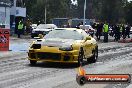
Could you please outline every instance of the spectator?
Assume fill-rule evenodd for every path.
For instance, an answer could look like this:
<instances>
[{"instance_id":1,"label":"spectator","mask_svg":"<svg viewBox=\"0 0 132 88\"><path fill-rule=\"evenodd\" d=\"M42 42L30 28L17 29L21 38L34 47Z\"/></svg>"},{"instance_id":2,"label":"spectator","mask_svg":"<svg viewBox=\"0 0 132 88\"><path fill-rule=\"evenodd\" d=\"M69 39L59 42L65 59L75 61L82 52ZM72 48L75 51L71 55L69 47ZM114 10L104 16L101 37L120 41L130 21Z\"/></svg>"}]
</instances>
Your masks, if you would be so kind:
<instances>
[{"instance_id":1,"label":"spectator","mask_svg":"<svg viewBox=\"0 0 132 88\"><path fill-rule=\"evenodd\" d=\"M23 24L21 20L18 25L18 31L17 29L18 38L20 38L21 33L22 35L23 29Z\"/></svg>"},{"instance_id":2,"label":"spectator","mask_svg":"<svg viewBox=\"0 0 132 88\"><path fill-rule=\"evenodd\" d=\"M115 25L115 32L114 30L115 35L115 39L113 40L117 41L120 40L120 29L119 25Z\"/></svg>"},{"instance_id":3,"label":"spectator","mask_svg":"<svg viewBox=\"0 0 132 88\"><path fill-rule=\"evenodd\" d=\"M128 24L126 28L126 34L125 32L126 36L126 37L130 38L130 26Z\"/></svg>"},{"instance_id":4,"label":"spectator","mask_svg":"<svg viewBox=\"0 0 132 88\"><path fill-rule=\"evenodd\" d=\"M103 24L101 23L97 25L97 30L96 34L97 40L100 40L101 35L103 27Z\"/></svg>"},{"instance_id":5,"label":"spectator","mask_svg":"<svg viewBox=\"0 0 132 88\"><path fill-rule=\"evenodd\" d=\"M108 34L109 28L108 23L105 22L104 26L103 27L104 39L105 44L107 41L108 43Z\"/></svg>"}]
</instances>

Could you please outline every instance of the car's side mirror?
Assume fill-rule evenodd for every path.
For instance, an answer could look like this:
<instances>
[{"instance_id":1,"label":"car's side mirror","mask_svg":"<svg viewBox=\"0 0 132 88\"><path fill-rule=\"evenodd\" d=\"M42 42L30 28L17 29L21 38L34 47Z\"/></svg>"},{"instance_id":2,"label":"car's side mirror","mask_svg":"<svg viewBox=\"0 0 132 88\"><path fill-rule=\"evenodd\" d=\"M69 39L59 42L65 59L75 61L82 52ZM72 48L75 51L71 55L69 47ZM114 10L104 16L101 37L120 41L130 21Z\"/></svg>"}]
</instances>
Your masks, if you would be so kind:
<instances>
[{"instance_id":1,"label":"car's side mirror","mask_svg":"<svg viewBox=\"0 0 132 88\"><path fill-rule=\"evenodd\" d=\"M92 37L88 36L85 38L85 43L87 40L91 40L91 38Z\"/></svg>"}]
</instances>

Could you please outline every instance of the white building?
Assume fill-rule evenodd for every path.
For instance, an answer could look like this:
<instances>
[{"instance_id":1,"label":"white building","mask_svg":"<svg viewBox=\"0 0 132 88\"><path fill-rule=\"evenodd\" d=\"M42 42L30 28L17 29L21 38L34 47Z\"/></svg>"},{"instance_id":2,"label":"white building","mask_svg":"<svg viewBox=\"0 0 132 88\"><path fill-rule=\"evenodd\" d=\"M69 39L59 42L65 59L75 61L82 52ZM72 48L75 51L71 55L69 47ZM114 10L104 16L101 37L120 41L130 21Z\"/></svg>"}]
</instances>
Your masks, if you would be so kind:
<instances>
[{"instance_id":1,"label":"white building","mask_svg":"<svg viewBox=\"0 0 132 88\"><path fill-rule=\"evenodd\" d=\"M23 21L25 20L26 16L26 8L24 4L24 0L10 0L11 2L11 6L10 13L11 17L10 15L11 20L10 24L11 22L11 27L14 27L14 23L15 24L15 28L14 32L16 33L17 27L20 20ZM14 28L12 28L12 29L13 29Z\"/></svg>"},{"instance_id":2,"label":"white building","mask_svg":"<svg viewBox=\"0 0 132 88\"><path fill-rule=\"evenodd\" d=\"M10 0L1 0L0 3L0 28L3 28L10 29L10 7L11 3L10 5Z\"/></svg>"},{"instance_id":3,"label":"white building","mask_svg":"<svg viewBox=\"0 0 132 88\"><path fill-rule=\"evenodd\" d=\"M16 34L17 26L19 21L21 20L25 21L24 20L26 17L26 7L24 5L24 0L0 0L0 27L3 28L11 29L12 32L13 30ZM16 29L13 28L14 26L15 28Z\"/></svg>"}]
</instances>

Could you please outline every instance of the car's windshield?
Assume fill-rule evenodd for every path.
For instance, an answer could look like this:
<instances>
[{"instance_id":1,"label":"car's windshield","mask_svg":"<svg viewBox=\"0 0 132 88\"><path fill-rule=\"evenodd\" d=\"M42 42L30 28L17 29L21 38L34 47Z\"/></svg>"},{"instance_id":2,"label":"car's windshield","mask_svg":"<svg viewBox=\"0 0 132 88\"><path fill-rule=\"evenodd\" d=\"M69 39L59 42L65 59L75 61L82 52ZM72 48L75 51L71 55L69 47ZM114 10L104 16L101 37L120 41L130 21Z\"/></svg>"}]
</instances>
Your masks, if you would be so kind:
<instances>
[{"instance_id":1,"label":"car's windshield","mask_svg":"<svg viewBox=\"0 0 132 88\"><path fill-rule=\"evenodd\" d=\"M85 37L80 33L76 31L72 30L64 30L60 29L62 30L56 30L52 31L44 37L46 39L51 38L55 38L68 39L81 40Z\"/></svg>"},{"instance_id":2,"label":"car's windshield","mask_svg":"<svg viewBox=\"0 0 132 88\"><path fill-rule=\"evenodd\" d=\"M44 25L40 25L36 28L41 29L43 29L47 27Z\"/></svg>"},{"instance_id":3,"label":"car's windshield","mask_svg":"<svg viewBox=\"0 0 132 88\"><path fill-rule=\"evenodd\" d=\"M43 24L40 24L40 26L39 24L37 28L40 29L53 29L55 26Z\"/></svg>"}]
</instances>

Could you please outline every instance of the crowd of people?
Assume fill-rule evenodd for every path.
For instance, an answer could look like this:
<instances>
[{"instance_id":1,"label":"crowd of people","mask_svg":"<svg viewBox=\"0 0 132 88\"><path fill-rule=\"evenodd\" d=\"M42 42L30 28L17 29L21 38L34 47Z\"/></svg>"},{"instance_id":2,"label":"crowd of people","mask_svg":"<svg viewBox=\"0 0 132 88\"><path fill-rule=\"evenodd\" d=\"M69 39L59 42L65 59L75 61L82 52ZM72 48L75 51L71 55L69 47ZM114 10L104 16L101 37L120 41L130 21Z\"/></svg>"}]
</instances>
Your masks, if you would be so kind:
<instances>
[{"instance_id":1,"label":"crowd of people","mask_svg":"<svg viewBox=\"0 0 132 88\"><path fill-rule=\"evenodd\" d=\"M95 36L96 35L98 41L99 41L101 36L103 35L104 37L104 42L108 42L108 37L109 35L113 37L114 37L114 41L118 41L122 38L123 39L130 38L130 32L131 26L127 24L128 25L123 24L119 24L111 25L105 22L106 23L95 23L91 26L96 30Z\"/></svg>"},{"instance_id":2,"label":"crowd of people","mask_svg":"<svg viewBox=\"0 0 132 88\"><path fill-rule=\"evenodd\" d=\"M101 36L104 36L103 42L108 42L109 36L109 35L113 37L114 37L114 41L120 41L118 40L123 39L130 38L130 33L131 27L128 23L127 25L123 24L117 24L111 25L106 22L104 23L94 23L92 26L93 30L94 28L96 32L95 35L98 41L100 41ZM18 24L17 30L18 38L20 38L20 35L23 34L24 26L23 22L20 20ZM32 26L27 26L26 29L27 30L26 33L30 33L32 28L30 27ZM82 22L78 24L77 27L78 28L81 26L79 25L83 25L83 22ZM32 25L28 23L31 23L29 22L28 22L29 20L27 22L27 24Z\"/></svg>"}]
</instances>

